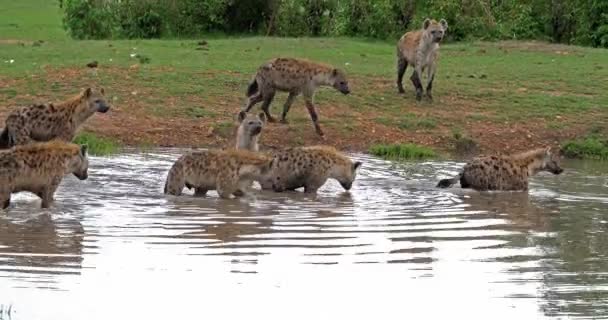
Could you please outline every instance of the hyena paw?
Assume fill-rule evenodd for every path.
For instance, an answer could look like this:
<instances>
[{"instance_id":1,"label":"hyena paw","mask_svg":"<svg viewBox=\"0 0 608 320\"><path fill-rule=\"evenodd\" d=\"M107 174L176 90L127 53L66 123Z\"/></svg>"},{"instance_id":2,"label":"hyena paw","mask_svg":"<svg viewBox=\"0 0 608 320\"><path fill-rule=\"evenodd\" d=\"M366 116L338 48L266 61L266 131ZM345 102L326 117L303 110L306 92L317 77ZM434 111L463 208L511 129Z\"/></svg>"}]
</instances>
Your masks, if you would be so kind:
<instances>
[{"instance_id":1,"label":"hyena paw","mask_svg":"<svg viewBox=\"0 0 608 320\"><path fill-rule=\"evenodd\" d=\"M280 123L285 124L289 124L289 121L287 119L283 118L280 120Z\"/></svg>"},{"instance_id":2,"label":"hyena paw","mask_svg":"<svg viewBox=\"0 0 608 320\"><path fill-rule=\"evenodd\" d=\"M267 120L269 123L273 123L277 122L276 118L275 118L271 116L267 116Z\"/></svg>"}]
</instances>

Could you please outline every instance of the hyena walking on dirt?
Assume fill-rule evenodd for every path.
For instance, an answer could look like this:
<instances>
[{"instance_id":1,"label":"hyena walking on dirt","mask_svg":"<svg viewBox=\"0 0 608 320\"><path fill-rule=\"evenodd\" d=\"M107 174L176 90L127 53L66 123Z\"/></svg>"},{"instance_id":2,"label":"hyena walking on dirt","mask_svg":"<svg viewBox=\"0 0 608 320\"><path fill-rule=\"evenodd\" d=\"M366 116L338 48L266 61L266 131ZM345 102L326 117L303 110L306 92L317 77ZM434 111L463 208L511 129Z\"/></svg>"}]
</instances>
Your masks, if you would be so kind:
<instances>
[{"instance_id":1,"label":"hyena walking on dirt","mask_svg":"<svg viewBox=\"0 0 608 320\"><path fill-rule=\"evenodd\" d=\"M410 78L416 90L416 97L417 101L421 101L423 92L422 80L422 73L426 68L427 74L427 80L426 95L432 101L432 87L439 55L439 44L445 35L448 25L446 20L442 19L438 22L434 20L426 19L421 30L408 32L403 35L398 42L397 47L397 84L399 93L405 93L402 83L404 74L409 63L414 66L414 72Z\"/></svg>"},{"instance_id":2,"label":"hyena walking on dirt","mask_svg":"<svg viewBox=\"0 0 608 320\"><path fill-rule=\"evenodd\" d=\"M318 122L318 116L313 102L315 91L321 86L331 86L345 95L350 93L347 79L344 72L331 66L301 59L289 58L275 58L260 66L253 81L249 85L247 92L248 101L244 109L247 113L256 104L263 101L262 108L269 122L276 122L269 112L269 108L277 90L290 93L284 105L281 119L281 123L287 123L286 116L296 97L301 94L305 97L306 106L318 136L325 136Z\"/></svg>"}]
</instances>

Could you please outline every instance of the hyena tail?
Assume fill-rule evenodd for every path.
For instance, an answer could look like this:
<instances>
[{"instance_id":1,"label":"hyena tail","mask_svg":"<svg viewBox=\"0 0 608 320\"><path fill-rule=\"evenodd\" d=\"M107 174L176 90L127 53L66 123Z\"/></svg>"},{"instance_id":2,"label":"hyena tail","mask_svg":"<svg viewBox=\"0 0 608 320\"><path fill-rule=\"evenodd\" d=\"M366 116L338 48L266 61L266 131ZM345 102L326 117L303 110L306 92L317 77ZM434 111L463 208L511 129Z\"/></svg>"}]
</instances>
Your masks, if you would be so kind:
<instances>
[{"instance_id":1,"label":"hyena tail","mask_svg":"<svg viewBox=\"0 0 608 320\"><path fill-rule=\"evenodd\" d=\"M436 187L441 188L448 188L457 183L461 179L462 175L462 173L461 173L456 176L452 178L448 179L444 179L440 180L436 186Z\"/></svg>"},{"instance_id":2,"label":"hyena tail","mask_svg":"<svg viewBox=\"0 0 608 320\"><path fill-rule=\"evenodd\" d=\"M259 91L259 85L257 79L258 78L254 78L252 82L249 85L247 91L247 97L250 97Z\"/></svg>"},{"instance_id":3,"label":"hyena tail","mask_svg":"<svg viewBox=\"0 0 608 320\"><path fill-rule=\"evenodd\" d=\"M10 139L8 130L9 129L5 128L4 129L0 135L0 149L7 149L11 147Z\"/></svg>"}]
</instances>

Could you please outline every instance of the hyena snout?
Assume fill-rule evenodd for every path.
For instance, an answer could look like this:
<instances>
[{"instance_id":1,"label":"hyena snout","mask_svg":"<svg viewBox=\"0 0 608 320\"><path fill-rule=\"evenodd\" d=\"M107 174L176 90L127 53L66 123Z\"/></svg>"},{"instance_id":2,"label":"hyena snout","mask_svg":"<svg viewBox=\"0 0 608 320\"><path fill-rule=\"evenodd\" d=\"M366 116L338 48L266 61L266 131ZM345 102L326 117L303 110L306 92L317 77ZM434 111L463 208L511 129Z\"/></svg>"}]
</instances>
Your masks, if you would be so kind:
<instances>
[{"instance_id":1,"label":"hyena snout","mask_svg":"<svg viewBox=\"0 0 608 320\"><path fill-rule=\"evenodd\" d=\"M334 87L336 89L342 93L346 95L350 93L350 90L347 82L339 82L335 84Z\"/></svg>"},{"instance_id":2,"label":"hyena snout","mask_svg":"<svg viewBox=\"0 0 608 320\"><path fill-rule=\"evenodd\" d=\"M110 110L110 106L104 101L100 100L96 101L95 101L97 112L104 113L108 112Z\"/></svg>"},{"instance_id":3,"label":"hyena snout","mask_svg":"<svg viewBox=\"0 0 608 320\"><path fill-rule=\"evenodd\" d=\"M434 42L437 43L441 42L442 41L444 36L444 32L440 30L434 30L436 31L432 31L433 39Z\"/></svg>"},{"instance_id":4,"label":"hyena snout","mask_svg":"<svg viewBox=\"0 0 608 320\"><path fill-rule=\"evenodd\" d=\"M84 171L80 172L74 172L74 176L75 176L80 180L86 180L88 177L88 171Z\"/></svg>"},{"instance_id":5,"label":"hyena snout","mask_svg":"<svg viewBox=\"0 0 608 320\"><path fill-rule=\"evenodd\" d=\"M340 182L341 186L347 191L349 191L352 187L352 183L353 185L352 181L348 181L350 182Z\"/></svg>"}]
</instances>

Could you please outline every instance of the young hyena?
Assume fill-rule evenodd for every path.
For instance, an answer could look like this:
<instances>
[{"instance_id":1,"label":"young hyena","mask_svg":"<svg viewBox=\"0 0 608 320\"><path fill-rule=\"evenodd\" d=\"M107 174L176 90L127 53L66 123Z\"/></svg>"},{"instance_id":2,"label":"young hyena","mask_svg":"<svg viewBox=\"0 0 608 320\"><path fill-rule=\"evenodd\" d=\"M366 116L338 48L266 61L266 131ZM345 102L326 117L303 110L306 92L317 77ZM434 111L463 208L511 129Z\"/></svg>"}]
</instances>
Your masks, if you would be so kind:
<instances>
[{"instance_id":1,"label":"young hyena","mask_svg":"<svg viewBox=\"0 0 608 320\"><path fill-rule=\"evenodd\" d=\"M258 115L251 115L242 110L238 115L238 120L239 124L236 137L236 149L243 150L247 150L255 152L259 152L259 146L258 141L261 134L262 130L266 123L266 116L263 112Z\"/></svg>"},{"instance_id":2,"label":"young hyena","mask_svg":"<svg viewBox=\"0 0 608 320\"><path fill-rule=\"evenodd\" d=\"M288 58L275 58L260 66L253 81L249 85L247 92L248 101L244 109L247 113L256 103L263 101L262 108L269 122L276 122L269 112L269 108L277 90L290 93L284 105L281 119L281 123L287 123L286 117L289 110L296 97L300 94L304 96L306 106L318 135L323 136L324 134L318 122L318 116L313 101L315 91L321 86L331 86L345 95L350 93L347 79L344 72L331 66L302 59Z\"/></svg>"},{"instance_id":3,"label":"young hyena","mask_svg":"<svg viewBox=\"0 0 608 320\"><path fill-rule=\"evenodd\" d=\"M447 188L459 181L462 188L470 188L481 191L493 190L514 191L526 191L528 188L528 181L530 177L541 171L547 171L557 175L564 172L559 163L559 155L552 153L550 147L533 150L509 156L489 156L476 158L467 164L459 175L451 179L442 179L436 187Z\"/></svg>"},{"instance_id":4,"label":"young hyena","mask_svg":"<svg viewBox=\"0 0 608 320\"><path fill-rule=\"evenodd\" d=\"M427 81L426 94L428 98L432 100L432 86L436 70L436 66L439 56L439 44L445 35L448 27L446 20L442 19L438 22L434 20L426 19L423 23L423 28L420 30L408 32L403 35L398 42L397 47L397 84L399 93L404 93L405 91L402 84L404 75L409 63L414 67L414 72L410 78L416 90L416 100L421 101L423 92L422 80L422 73L426 68L427 74Z\"/></svg>"},{"instance_id":5,"label":"young hyena","mask_svg":"<svg viewBox=\"0 0 608 320\"><path fill-rule=\"evenodd\" d=\"M181 195L183 187L195 188L195 196L204 196L210 190L216 190L220 198L228 198L232 195L239 196L246 193L254 180L265 179L272 165L273 159L261 154L243 150L208 150L192 152L182 156L176 161L169 171L164 189L164 194Z\"/></svg>"},{"instance_id":6,"label":"young hyena","mask_svg":"<svg viewBox=\"0 0 608 320\"><path fill-rule=\"evenodd\" d=\"M71 142L79 128L90 116L97 112L103 113L107 112L110 108L104 97L104 89L96 90L89 88L72 98L57 104L39 104L20 108L10 113L6 120L6 124L4 130L0 135L0 149L4 149L17 145L21 145L36 141L41 142L57 139L67 142Z\"/></svg>"},{"instance_id":7,"label":"young hyena","mask_svg":"<svg viewBox=\"0 0 608 320\"><path fill-rule=\"evenodd\" d=\"M354 162L350 159L333 148L324 146L311 146L307 147L290 148L274 153L274 162L269 182L262 184L263 188L268 188L269 183L275 192L281 192L285 190L294 190L303 187L306 193L315 193L330 178L337 180L345 190L350 190L362 163L358 161Z\"/></svg>"},{"instance_id":8,"label":"young hyena","mask_svg":"<svg viewBox=\"0 0 608 320\"><path fill-rule=\"evenodd\" d=\"M0 205L6 209L10 204L11 193L26 191L33 193L42 199L41 208L48 208L54 200L53 195L65 175L71 173L81 180L88 179L88 166L87 147L55 140L50 142L22 145L0 152Z\"/></svg>"}]
</instances>

